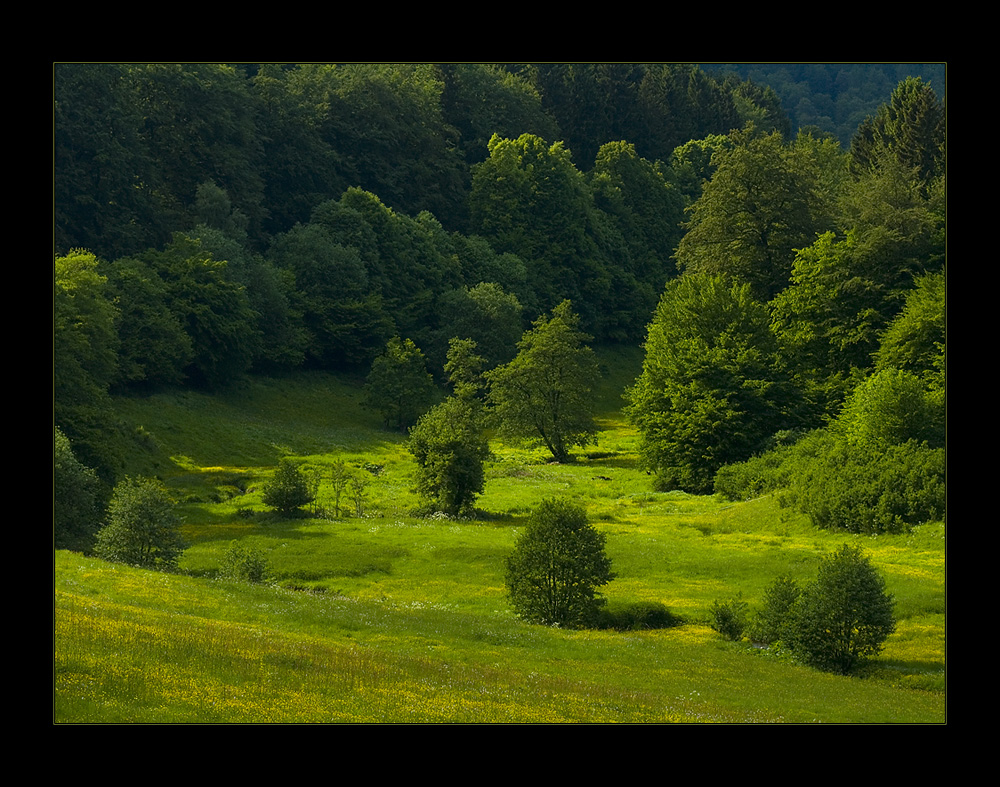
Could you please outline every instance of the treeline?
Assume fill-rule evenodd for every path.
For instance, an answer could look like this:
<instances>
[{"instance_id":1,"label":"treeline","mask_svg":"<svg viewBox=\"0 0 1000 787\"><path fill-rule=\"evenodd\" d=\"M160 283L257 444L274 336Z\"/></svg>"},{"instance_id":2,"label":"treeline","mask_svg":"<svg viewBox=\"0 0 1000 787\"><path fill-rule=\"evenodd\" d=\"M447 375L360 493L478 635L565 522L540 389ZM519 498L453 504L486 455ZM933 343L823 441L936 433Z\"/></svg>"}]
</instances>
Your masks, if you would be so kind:
<instances>
[{"instance_id":1,"label":"treeline","mask_svg":"<svg viewBox=\"0 0 1000 787\"><path fill-rule=\"evenodd\" d=\"M793 128L801 129L811 127L833 135L845 146L849 145L858 127L868 116L873 115L899 83L910 77L917 77L934 88L941 99L945 100L946 70L944 63L781 63L721 64L703 64L709 74L735 75L737 79L768 86L777 94Z\"/></svg>"},{"instance_id":2,"label":"treeline","mask_svg":"<svg viewBox=\"0 0 1000 787\"><path fill-rule=\"evenodd\" d=\"M692 391L712 390L724 368L745 396L723 392L713 430L724 439L706 455L698 429L681 430L692 443L646 454L664 482L699 490L721 465L749 458L776 432L811 429L835 413L874 365L874 356L918 283L944 269L945 111L934 91L918 79L903 80L886 103L858 127L848 152L828 134L793 134L773 90L734 77L714 78L696 67L676 64L384 65L63 64L55 66L55 421L80 461L110 483L120 467L110 393L182 384L214 389L248 372L273 373L304 367L366 370L394 337L417 345L440 380L451 339L473 340L488 369L512 360L524 328L568 299L596 342L643 342L651 318L679 322L669 346L696 342L679 372ZM658 395L675 425L683 421L682 399L662 395ZM698 296L684 290L698 276L720 280ZM753 355L760 370L748 377L741 366ZM697 350L699 330L712 353ZM683 454L701 466L684 470Z\"/></svg>"}]
</instances>

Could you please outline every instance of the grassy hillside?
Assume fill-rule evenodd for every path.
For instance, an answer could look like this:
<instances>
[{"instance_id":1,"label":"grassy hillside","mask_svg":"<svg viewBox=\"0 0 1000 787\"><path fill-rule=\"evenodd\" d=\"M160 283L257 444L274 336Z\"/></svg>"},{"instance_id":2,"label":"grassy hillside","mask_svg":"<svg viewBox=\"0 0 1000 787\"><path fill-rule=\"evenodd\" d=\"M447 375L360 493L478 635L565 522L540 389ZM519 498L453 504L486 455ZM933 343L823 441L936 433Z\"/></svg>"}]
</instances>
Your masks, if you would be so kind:
<instances>
[{"instance_id":1,"label":"grassy hillside","mask_svg":"<svg viewBox=\"0 0 1000 787\"><path fill-rule=\"evenodd\" d=\"M141 571L61 552L55 560L55 721L60 722L944 722L944 526L927 524L910 534L876 539L824 532L767 498L738 505L677 493L652 493L649 477L635 466L636 434L619 418L620 391L639 369L637 354L605 354L600 396L602 438L568 465L548 465L542 452L497 444L476 520L413 517L412 465L401 435L383 431L377 416L360 408L360 383L328 374L305 374L282 380L255 380L220 397L181 392L119 401L121 415L136 426L138 451L131 472L159 475L180 499L188 547L178 575ZM845 542L862 543L895 595L900 623L879 660L863 677L825 675L763 651L724 641L708 627L712 602L740 593L753 607L771 580L781 572L811 580L819 559ZM685 621L679 628L643 632L571 631L528 625L514 617L503 595L502 563L529 509L553 494L580 501L606 537L617 578L604 589L610 604L658 600ZM338 459L366 471L371 479L362 517L282 519L264 509L259 488L284 454L303 459L322 479L315 513L333 508L328 470ZM259 587L216 579L224 551L236 540L252 543L267 556L273 582Z\"/></svg>"}]
</instances>

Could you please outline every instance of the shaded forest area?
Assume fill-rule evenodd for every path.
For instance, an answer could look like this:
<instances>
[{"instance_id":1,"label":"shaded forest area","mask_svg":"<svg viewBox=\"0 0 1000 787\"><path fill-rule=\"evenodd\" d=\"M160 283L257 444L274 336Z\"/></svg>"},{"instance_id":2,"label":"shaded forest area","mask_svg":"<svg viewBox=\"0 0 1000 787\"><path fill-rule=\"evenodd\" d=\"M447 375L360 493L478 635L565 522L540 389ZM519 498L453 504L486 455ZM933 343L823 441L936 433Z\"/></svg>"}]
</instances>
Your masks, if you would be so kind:
<instances>
[{"instance_id":1,"label":"shaded forest area","mask_svg":"<svg viewBox=\"0 0 1000 787\"><path fill-rule=\"evenodd\" d=\"M946 133L943 91L897 65L810 70L830 83L787 108L789 85L805 90L809 67L784 66L788 78L775 88L757 79L769 71L670 64L58 64L54 66L55 423L79 461L109 485L120 472L127 441L109 396L181 384L216 389L248 373L277 374L304 367L365 372L396 336L415 343L440 381L450 339L473 339L490 369L510 360L530 323L568 299L595 343L647 344L646 370L630 394L630 410L645 439L645 458L663 486L710 492L716 471L794 441L854 408L836 443L874 452L915 439L901 396L933 413L928 451L943 446ZM898 430L875 439L872 428L892 422ZM733 495L761 485L743 479Z\"/></svg>"}]
</instances>

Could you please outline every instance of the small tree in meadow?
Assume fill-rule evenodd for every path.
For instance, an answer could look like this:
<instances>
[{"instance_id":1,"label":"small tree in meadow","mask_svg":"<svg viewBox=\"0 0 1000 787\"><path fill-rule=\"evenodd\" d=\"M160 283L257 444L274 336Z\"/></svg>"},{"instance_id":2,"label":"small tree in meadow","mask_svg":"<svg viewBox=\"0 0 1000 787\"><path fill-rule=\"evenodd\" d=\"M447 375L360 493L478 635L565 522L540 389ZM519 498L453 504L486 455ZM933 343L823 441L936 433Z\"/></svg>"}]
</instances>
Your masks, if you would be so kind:
<instances>
[{"instance_id":1,"label":"small tree in meadow","mask_svg":"<svg viewBox=\"0 0 1000 787\"><path fill-rule=\"evenodd\" d=\"M531 514L526 527L506 561L506 587L512 605L520 617L530 622L576 628L595 624L604 601L596 590L614 579L610 561L605 552L605 537L588 522L584 508L571 502L548 498Z\"/></svg>"},{"instance_id":2,"label":"small tree in meadow","mask_svg":"<svg viewBox=\"0 0 1000 787\"><path fill-rule=\"evenodd\" d=\"M267 569L267 562L260 550L251 545L245 545L234 541L225 554L219 570L219 577L226 580L256 584L262 583L266 579Z\"/></svg>"},{"instance_id":3,"label":"small tree in meadow","mask_svg":"<svg viewBox=\"0 0 1000 787\"><path fill-rule=\"evenodd\" d=\"M788 627L788 643L794 653L812 667L847 675L864 661L880 653L886 639L895 630L894 603L892 595L887 592L885 581L859 547L844 544L839 550L822 561L816 581L805 587L793 608Z\"/></svg>"},{"instance_id":4,"label":"small tree in meadow","mask_svg":"<svg viewBox=\"0 0 1000 787\"><path fill-rule=\"evenodd\" d=\"M712 612L712 628L725 638L732 641L739 641L742 637L747 626L748 605L743 600L740 594L729 599L721 601L717 600L713 603Z\"/></svg>"},{"instance_id":5,"label":"small tree in meadow","mask_svg":"<svg viewBox=\"0 0 1000 787\"><path fill-rule=\"evenodd\" d=\"M263 495L263 502L269 507L286 516L294 514L297 510L313 501L316 496L316 484L303 472L301 468L289 459L282 459L271 480L265 485Z\"/></svg>"},{"instance_id":6,"label":"small tree in meadow","mask_svg":"<svg viewBox=\"0 0 1000 787\"><path fill-rule=\"evenodd\" d=\"M103 559L141 567L174 568L185 547L179 532L180 520L175 510L174 503L160 482L147 478L127 478L116 485L108 508L107 523L98 533L95 554Z\"/></svg>"}]
</instances>

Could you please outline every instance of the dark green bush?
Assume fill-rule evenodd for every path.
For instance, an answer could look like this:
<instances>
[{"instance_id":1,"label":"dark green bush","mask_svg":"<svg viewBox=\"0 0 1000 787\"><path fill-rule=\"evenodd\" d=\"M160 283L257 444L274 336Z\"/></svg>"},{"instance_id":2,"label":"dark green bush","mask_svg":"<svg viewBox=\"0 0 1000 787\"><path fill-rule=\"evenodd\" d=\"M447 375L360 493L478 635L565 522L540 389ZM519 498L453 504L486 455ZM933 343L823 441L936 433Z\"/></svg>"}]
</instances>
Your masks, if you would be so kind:
<instances>
[{"instance_id":1,"label":"dark green bush","mask_svg":"<svg viewBox=\"0 0 1000 787\"><path fill-rule=\"evenodd\" d=\"M313 501L316 495L315 483L295 464L291 460L282 459L270 482L265 485L263 495L263 501L267 506L276 510L285 515L290 515L303 506Z\"/></svg>"},{"instance_id":2,"label":"dark green bush","mask_svg":"<svg viewBox=\"0 0 1000 787\"><path fill-rule=\"evenodd\" d=\"M786 640L793 609L801 594L801 589L796 581L792 577L783 576L777 578L765 591L762 608L758 610L751 624L749 632L751 640L759 643L770 644Z\"/></svg>"},{"instance_id":3,"label":"dark green bush","mask_svg":"<svg viewBox=\"0 0 1000 787\"><path fill-rule=\"evenodd\" d=\"M666 606L658 602L634 602L626 604L618 604L610 602L598 612L596 628L623 631L647 630L668 628L680 625L682 621L670 612Z\"/></svg>"},{"instance_id":4,"label":"dark green bush","mask_svg":"<svg viewBox=\"0 0 1000 787\"><path fill-rule=\"evenodd\" d=\"M903 532L916 525L944 519L946 499L945 474L945 449L931 448L913 441L877 449L850 445L830 435L815 456L798 459L791 473L790 500L795 507L807 514L818 527L867 534Z\"/></svg>"},{"instance_id":5,"label":"dark green bush","mask_svg":"<svg viewBox=\"0 0 1000 787\"><path fill-rule=\"evenodd\" d=\"M179 532L181 521L175 510L175 506L167 491L158 480L146 478L125 478L115 486L107 515L107 523L97 534L95 554L103 559L146 568L175 568L185 546Z\"/></svg>"},{"instance_id":6,"label":"dark green bush","mask_svg":"<svg viewBox=\"0 0 1000 787\"><path fill-rule=\"evenodd\" d=\"M712 612L713 617L711 627L725 638L732 641L740 641L747 627L748 607L747 603L743 601L741 594L726 600L717 600L713 603Z\"/></svg>"},{"instance_id":7,"label":"dark green bush","mask_svg":"<svg viewBox=\"0 0 1000 787\"><path fill-rule=\"evenodd\" d=\"M860 548L844 544L837 552L824 559L819 568L817 580L804 588L798 601L794 604L786 631L787 643L795 655L812 667L847 675L864 661L880 652L886 639L895 630L894 603L892 595L887 592L885 580L876 570Z\"/></svg>"}]
</instances>

